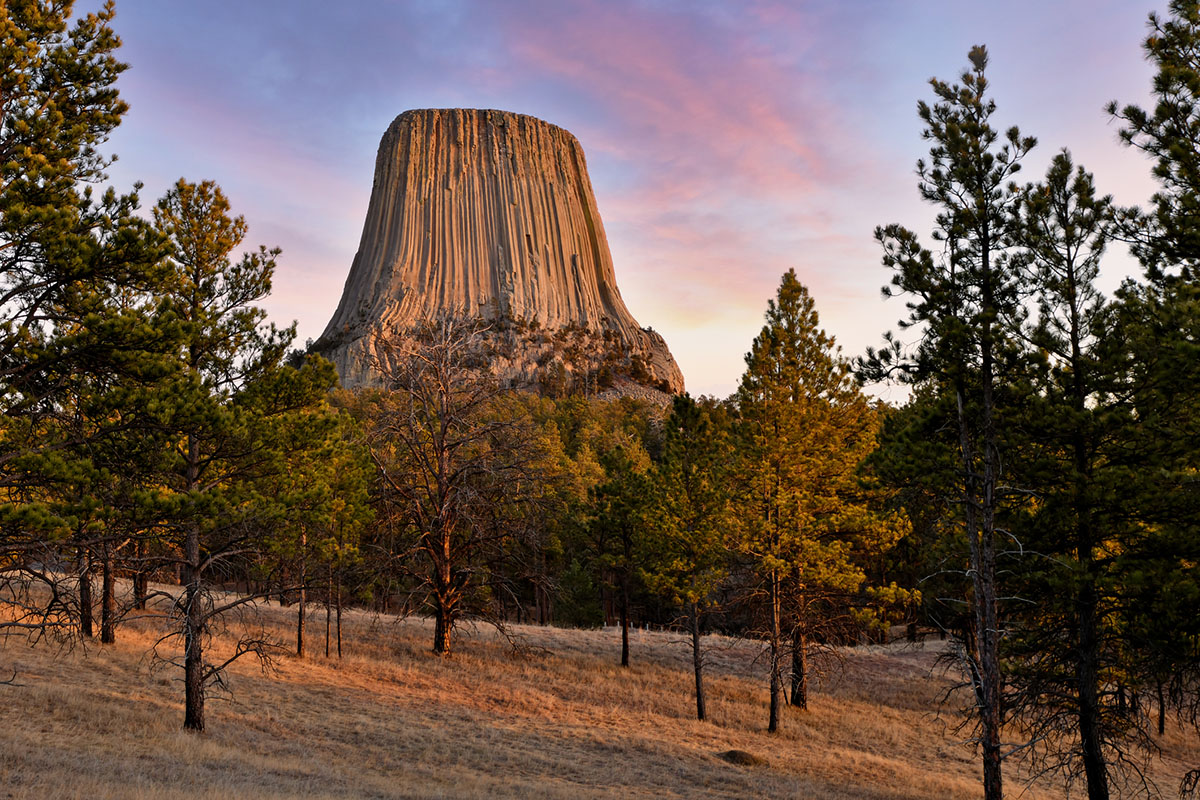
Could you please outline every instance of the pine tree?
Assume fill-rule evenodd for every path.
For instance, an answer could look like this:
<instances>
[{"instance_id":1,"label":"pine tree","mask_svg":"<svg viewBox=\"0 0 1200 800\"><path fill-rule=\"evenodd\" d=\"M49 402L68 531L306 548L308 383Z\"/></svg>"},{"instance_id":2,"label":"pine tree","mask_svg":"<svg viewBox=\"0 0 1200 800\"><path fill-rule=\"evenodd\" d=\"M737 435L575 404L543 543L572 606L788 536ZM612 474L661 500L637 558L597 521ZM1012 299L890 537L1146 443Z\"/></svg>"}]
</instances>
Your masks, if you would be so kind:
<instances>
[{"instance_id":1,"label":"pine tree","mask_svg":"<svg viewBox=\"0 0 1200 800\"><path fill-rule=\"evenodd\" d=\"M1200 72L1195 64L1200 47L1200 4L1194 0L1171 0L1167 18L1153 12L1149 18L1151 32L1144 43L1147 56L1159 69L1153 80L1154 110L1149 112L1135 105L1120 106L1113 100L1106 109L1126 126L1119 132L1123 141L1154 158L1153 172L1161 187L1152 199L1153 211L1148 217L1133 220L1134 251L1154 283L1173 273L1194 281L1200 262L1200 232L1195 223L1200 216L1200 148L1197 144L1197 132L1200 128Z\"/></svg>"},{"instance_id":2,"label":"pine tree","mask_svg":"<svg viewBox=\"0 0 1200 800\"><path fill-rule=\"evenodd\" d=\"M1012 626L1004 647L1009 676L1008 708L1027 723L1031 740L1047 758L1047 767L1085 777L1090 800L1108 800L1112 765L1121 768L1134 727L1117 708L1111 688L1126 656L1114 620L1119 614L1122 591L1114 553L1130 545L1136 526L1130 526L1123 502L1130 482L1122 453L1134 424L1116 383L1112 310L1095 288L1101 259L1115 229L1115 210L1110 197L1096 195L1093 177L1063 152L1054 158L1044 181L1025 188L1015 225L1036 299L1036 316L1025 332L1037 355L1029 368L1026 401L1007 441L1018 482L1036 497L1013 522L1013 533L1036 558L1024 559L1013 573L1012 592L1039 602L1014 609Z\"/></svg>"},{"instance_id":3,"label":"pine tree","mask_svg":"<svg viewBox=\"0 0 1200 800\"><path fill-rule=\"evenodd\" d=\"M600 569L601 583L614 595L621 634L621 667L630 667L630 651L629 634L635 580L638 576L637 554L642 550L647 527L645 518L649 510L649 478L644 459L635 447L631 452L619 446L601 455L600 462L604 469L605 480L591 492L592 515L588 522L589 532Z\"/></svg>"},{"instance_id":4,"label":"pine tree","mask_svg":"<svg viewBox=\"0 0 1200 800\"><path fill-rule=\"evenodd\" d=\"M924 138L931 141L930 160L917 162L921 197L939 208L934 235L944 254L939 260L919 243L918 236L896 224L875 231L885 250L884 264L895 271L891 291L911 296L907 325L921 325L921 340L914 355L904 355L895 339L883 354L869 354L875 377L899 368L913 381L931 380L952 397L961 471L960 501L964 510L963 529L968 544L974 613L973 640L966 650L980 716L984 790L987 800L999 800L1002 795L1001 761L1002 687L999 654L1001 632L997 581L997 517L1003 501L1000 482L1002 461L998 395L1006 358L1012 348L1012 322L1020 316L1021 275L1008 261L1013 244L1009 222L1019 197L1008 185L1035 141L1012 127L1002 135L991 123L996 104L987 96L987 49L978 45L968 54L971 65L956 86L932 79L935 103L918 102Z\"/></svg>"},{"instance_id":5,"label":"pine tree","mask_svg":"<svg viewBox=\"0 0 1200 800\"><path fill-rule=\"evenodd\" d=\"M904 531L895 519L878 516L869 507L858 483L857 468L874 447L877 419L831 337L821 330L812 298L792 270L784 274L776 299L767 302L766 324L754 341L736 397L737 411L735 430L742 495L734 547L756 576L754 598L763 618L761 632L769 650L770 688L769 732L778 729L782 683L782 660L790 639L796 659L793 695L804 703L808 639L829 620L822 615L824 599L853 596L866 579L860 565L855 562L855 539L883 547Z\"/></svg>"},{"instance_id":6,"label":"pine tree","mask_svg":"<svg viewBox=\"0 0 1200 800\"><path fill-rule=\"evenodd\" d=\"M1137 424L1132 433L1129 451L1139 456L1127 474L1134 480L1144 540L1121 555L1129 581L1123 588L1129 598L1128 634L1142 649L1144 678L1159 697L1159 717L1165 716L1164 683L1173 686L1177 707L1193 724L1200 720L1200 693L1195 689L1200 671L1200 632L1197 628L1194 602L1200 535L1195 524L1200 499L1194 489L1194 477L1200 466L1196 445L1200 415L1200 373L1196 342L1200 340L1200 171L1200 66L1200 4L1192 0L1171 0L1166 17L1151 13L1145 51L1157 70L1153 83L1154 110L1112 102L1107 110L1124 123L1122 139L1154 158L1153 174L1160 184L1148 215L1126 215L1123 235L1131 239L1148 281L1144 287L1129 283L1119 292L1120 308L1115 324L1125 344L1122 381L1129 394ZM1184 790L1193 793L1200 779L1199 769L1185 779Z\"/></svg>"},{"instance_id":7,"label":"pine tree","mask_svg":"<svg viewBox=\"0 0 1200 800\"><path fill-rule=\"evenodd\" d=\"M332 413L312 413L336 380L330 363L312 357L296 370L283 362L292 333L264 323L265 313L253 304L268 294L277 251L263 248L233 261L231 254L245 236L244 218L229 216L229 202L213 182L193 184L180 180L154 208L154 223L171 243L170 279L161 298L165 311L178 317L185 334L177 353L178 369L159 385L153 408L164 449L159 483L148 490L149 501L178 556L183 589L175 604L185 677L185 729L203 731L206 686L221 679L224 665L207 662L204 653L206 640L224 613L254 602L254 594L218 602L210 590L215 577L234 567L253 563L271 526L284 515L290 498L278 493L278 474L297 463L296 453L321 447L336 420ZM244 636L233 658L248 654L267 657L264 640Z\"/></svg>"},{"instance_id":8,"label":"pine tree","mask_svg":"<svg viewBox=\"0 0 1200 800\"><path fill-rule=\"evenodd\" d=\"M706 714L701 637L703 618L716 602L717 591L729 576L728 532L733 525L732 496L728 473L732 455L728 418L721 407L696 401L687 394L674 397L671 414L666 421L663 455L650 476L648 506L638 559L640 575L647 588L686 610L692 646L697 718L704 721Z\"/></svg>"},{"instance_id":9,"label":"pine tree","mask_svg":"<svg viewBox=\"0 0 1200 800\"><path fill-rule=\"evenodd\" d=\"M52 607L25 604L16 623L44 630L47 623L63 630L79 613L91 611L90 601L71 609L57 603L74 595L59 585L62 573L42 569L19 572L21 566L55 564L63 541L80 548L84 563L101 515L92 495L106 479L101 467L91 462L121 431L99 407L117 379L145 377L141 355L167 333L146 322L144 308L128 300L154 287L162 244L137 213L137 193L119 197L112 189L95 198L89 185L103 180L107 160L99 150L126 110L114 84L125 67L114 55L119 42L111 27L113 4L71 22L73 3L14 2L0 8L0 204L0 552L16 570L7 570L2 582L18 596L30 599L19 587L25 577L49 584Z\"/></svg>"}]
</instances>

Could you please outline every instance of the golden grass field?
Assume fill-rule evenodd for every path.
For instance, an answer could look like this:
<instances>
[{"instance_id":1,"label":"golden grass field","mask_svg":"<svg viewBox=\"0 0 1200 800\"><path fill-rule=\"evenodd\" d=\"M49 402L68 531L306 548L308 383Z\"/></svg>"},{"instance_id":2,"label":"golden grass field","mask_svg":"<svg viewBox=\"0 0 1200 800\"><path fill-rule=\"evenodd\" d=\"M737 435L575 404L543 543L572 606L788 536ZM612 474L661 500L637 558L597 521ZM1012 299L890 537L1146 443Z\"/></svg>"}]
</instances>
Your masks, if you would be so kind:
<instances>
[{"instance_id":1,"label":"golden grass field","mask_svg":"<svg viewBox=\"0 0 1200 800\"><path fill-rule=\"evenodd\" d=\"M119 629L116 645L89 644L66 650L17 638L0 640L0 678L17 671L17 686L0 686L0 798L656 798L973 798L981 796L976 756L954 731L955 714L937 702L951 679L934 668L939 642L920 646L892 645L846 650L840 674L814 687L810 712L787 711L780 734L765 733L767 692L753 643L710 637L709 722L695 721L689 650L679 635L639 631L632 635L632 668L620 669L618 632L519 627L512 629L541 654L517 657L491 628L464 628L452 659L430 654L431 627L421 619L396 620L355 611L345 615L345 659L323 657L323 621L311 619L309 658L281 655L270 673L246 659L231 668L231 697L209 699L206 734L182 732L182 684L175 668L154 669L147 652L160 633L157 619L140 619ZM1200 763L1200 736L1172 728L1149 769L1166 797L1172 797L1185 770ZM1067 797L1059 778L1030 783L1018 763L1007 763L1007 796L1032 800ZM265 604L258 613L263 625L287 642L295 610ZM717 756L734 748L767 760L758 767L733 766ZM222 638L214 649L227 651L233 639Z\"/></svg>"}]
</instances>

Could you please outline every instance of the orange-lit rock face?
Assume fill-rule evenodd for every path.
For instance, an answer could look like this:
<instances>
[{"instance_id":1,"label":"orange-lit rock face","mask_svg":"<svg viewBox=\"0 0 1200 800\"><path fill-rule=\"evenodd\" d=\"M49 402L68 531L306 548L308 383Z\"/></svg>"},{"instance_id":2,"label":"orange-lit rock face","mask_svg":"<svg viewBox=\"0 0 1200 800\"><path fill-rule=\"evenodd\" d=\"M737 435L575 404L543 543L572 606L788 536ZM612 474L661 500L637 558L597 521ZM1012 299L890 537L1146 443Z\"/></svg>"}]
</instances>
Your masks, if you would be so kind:
<instances>
[{"instance_id":1,"label":"orange-lit rock face","mask_svg":"<svg viewBox=\"0 0 1200 800\"><path fill-rule=\"evenodd\" d=\"M336 363L344 386L371 384L382 341L401 336L419 322L448 312L520 323L517 327L540 332L501 369L501 378L519 383L535 380L539 357L545 367L548 335L568 330L585 334L584 350L611 346L643 361L650 382L677 393L683 390L683 378L661 337L640 327L628 312L616 285L612 261L579 142L567 131L529 116L492 110L411 110L398 116L383 135L377 159L373 189L362 236L340 303L317 346ZM566 363L568 373L579 366Z\"/></svg>"}]
</instances>

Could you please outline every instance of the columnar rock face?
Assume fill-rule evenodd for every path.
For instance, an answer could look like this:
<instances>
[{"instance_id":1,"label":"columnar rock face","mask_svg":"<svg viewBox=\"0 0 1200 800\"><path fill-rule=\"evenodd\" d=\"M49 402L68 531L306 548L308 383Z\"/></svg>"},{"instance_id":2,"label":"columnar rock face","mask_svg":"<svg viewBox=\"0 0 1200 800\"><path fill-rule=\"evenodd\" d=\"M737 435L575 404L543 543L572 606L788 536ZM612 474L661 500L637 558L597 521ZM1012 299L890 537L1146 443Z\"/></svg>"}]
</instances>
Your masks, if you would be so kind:
<instances>
[{"instance_id":1,"label":"columnar rock face","mask_svg":"<svg viewBox=\"0 0 1200 800\"><path fill-rule=\"evenodd\" d=\"M635 322L617 290L612 260L579 143L568 131L528 116L493 110L408 110L393 121L381 140L371 198L360 244L336 312L314 347L335 361L345 387L376 383L387 345L426 320L447 314L476 316L492 321L509 340L508 357L495 366L500 377L514 384L544 384L549 371L573 383L629 379L670 392L683 391L683 377L660 336Z\"/></svg>"}]
</instances>

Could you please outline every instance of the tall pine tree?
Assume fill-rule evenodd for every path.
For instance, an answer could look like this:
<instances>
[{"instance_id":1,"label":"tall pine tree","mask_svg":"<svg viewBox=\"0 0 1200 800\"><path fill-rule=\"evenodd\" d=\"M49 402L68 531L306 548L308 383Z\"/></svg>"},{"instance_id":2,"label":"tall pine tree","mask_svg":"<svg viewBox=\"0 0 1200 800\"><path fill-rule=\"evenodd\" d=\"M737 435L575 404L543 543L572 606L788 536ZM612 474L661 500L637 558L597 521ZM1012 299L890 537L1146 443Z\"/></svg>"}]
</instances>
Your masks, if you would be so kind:
<instances>
[{"instance_id":1,"label":"tall pine tree","mask_svg":"<svg viewBox=\"0 0 1200 800\"><path fill-rule=\"evenodd\" d=\"M768 302L766 322L746 357L747 367L736 394L737 414L735 425L741 498L734 548L756 577L753 596L760 620L760 632L769 650L770 708L768 731L775 732L779 726L783 659L789 648L793 654L793 696L798 705L806 703L806 654L809 640L828 620L821 608L824 598L853 596L866 578L855 558L856 540L880 548L892 543L904 530L894 519L873 513L858 483L857 470L875 444L877 419L835 343L821 328L812 298L791 269L784 275L776 298Z\"/></svg>"},{"instance_id":2,"label":"tall pine tree","mask_svg":"<svg viewBox=\"0 0 1200 800\"><path fill-rule=\"evenodd\" d=\"M87 563L87 540L97 528L99 514L91 496L105 480L102 467L91 460L120 432L98 407L116 380L144 373L141 352L164 334L144 320L144 308L127 300L154 287L161 245L137 213L137 195L120 196L110 190L96 198L89 185L103 180L107 160L100 149L127 109L114 84L125 67L114 55L120 43L112 29L113 4L72 21L73 3L14 2L0 6L0 245L0 554L11 567L0 582L18 602L17 625L69 624L77 613L90 612L90 600L72 608L23 602L33 597L20 590L25 578L58 584L64 571L19 568L55 564L63 541L79 545ZM74 596L56 586L44 595L55 604Z\"/></svg>"},{"instance_id":3,"label":"tall pine tree","mask_svg":"<svg viewBox=\"0 0 1200 800\"><path fill-rule=\"evenodd\" d=\"M999 388L1004 384L1006 358L1012 349L1011 322L1020 315L1020 273L1010 264L1011 218L1020 196L1008 186L1035 141L1014 127L1001 134L991 121L996 107L988 92L986 48L978 46L969 51L970 68L962 74L960 85L931 79L935 102L917 104L925 139L931 142L928 161L917 161L921 197L938 208L933 238L942 251L938 257L921 245L918 236L897 224L877 229L876 236L885 249L884 264L895 272L890 291L909 296L910 315L903 325L917 326L921 337L915 353L905 354L895 339L884 353L868 355L875 377L899 368L913 382L931 381L950 398L953 417L947 421L956 430L960 472L957 500L963 509L962 530L968 547L974 616L972 638L965 649L979 713L985 798L995 800L1002 798L1002 683L999 648L1001 633L997 579L997 521L1003 502Z\"/></svg>"},{"instance_id":4,"label":"tall pine tree","mask_svg":"<svg viewBox=\"0 0 1200 800\"><path fill-rule=\"evenodd\" d=\"M312 357L296 369L283 362L293 332L265 324L265 312L254 304L269 293L277 252L263 248L234 260L231 255L245 237L246 225L242 217L230 217L228 200L214 183L179 181L154 208L154 222L171 243L171 280L160 298L167 312L176 315L184 331L176 371L160 383L153 405L164 450L159 479L146 495L177 555L183 589L175 603L178 637L182 639L185 692L185 728L199 731L205 728L204 704L207 685L221 679L223 666L205 659L205 648L213 627L225 613L254 601L254 595L218 600L211 585L235 568L253 563L273 522L284 516L290 499L279 491L278 474L299 464L295 453L323 446L336 420L332 413L312 414L336 380L331 364ZM266 656L263 640L246 637L239 642L233 658L248 654Z\"/></svg>"}]
</instances>

